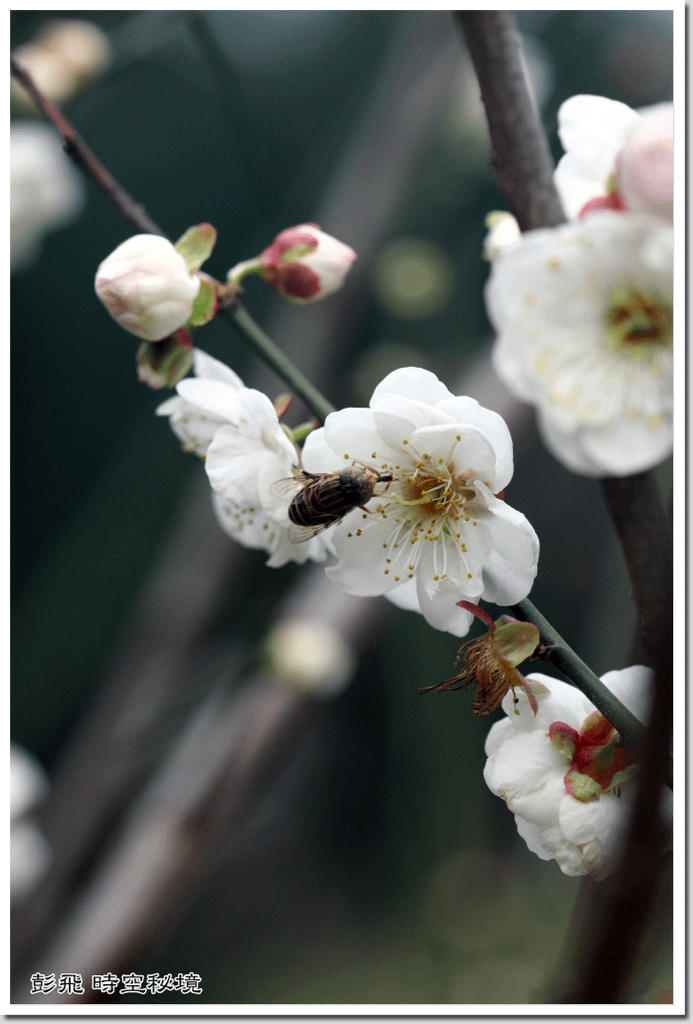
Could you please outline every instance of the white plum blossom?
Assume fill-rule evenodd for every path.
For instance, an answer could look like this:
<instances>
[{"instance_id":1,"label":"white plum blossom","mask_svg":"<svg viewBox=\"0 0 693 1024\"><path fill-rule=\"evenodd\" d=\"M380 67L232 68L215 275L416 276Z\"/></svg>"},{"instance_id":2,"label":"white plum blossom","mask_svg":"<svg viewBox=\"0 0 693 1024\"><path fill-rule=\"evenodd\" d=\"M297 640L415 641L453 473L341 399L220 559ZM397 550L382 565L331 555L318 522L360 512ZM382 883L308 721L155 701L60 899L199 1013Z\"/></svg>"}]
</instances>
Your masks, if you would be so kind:
<instances>
[{"instance_id":1,"label":"white plum blossom","mask_svg":"<svg viewBox=\"0 0 693 1024\"><path fill-rule=\"evenodd\" d=\"M613 209L656 214L672 221L673 157L673 108L671 104L663 104L637 111L622 103L599 96L577 95L563 103L558 112L558 133L566 153L559 162L554 179L567 217L573 220L591 210L609 207Z\"/></svg>"},{"instance_id":2,"label":"white plum blossom","mask_svg":"<svg viewBox=\"0 0 693 1024\"><path fill-rule=\"evenodd\" d=\"M530 850L544 860L555 859L564 874L606 878L617 866L625 830L633 805L638 758L620 744L617 732L576 687L535 672L526 679L539 703L536 717L524 692L508 693L501 704L507 716L492 726L485 744L487 759L483 776L492 792L503 799L515 816L518 831ZM652 670L636 666L603 675L601 682L642 722L647 722ZM669 819L671 814L671 791L664 791L660 813Z\"/></svg>"},{"instance_id":3,"label":"white plum blossom","mask_svg":"<svg viewBox=\"0 0 693 1024\"><path fill-rule=\"evenodd\" d=\"M185 260L167 239L156 235L140 234L131 237L116 248L98 267L95 279L95 288L97 295L113 318L127 331L146 341L160 341L184 325L190 318L194 301L200 289L200 277L191 273Z\"/></svg>"},{"instance_id":4,"label":"white plum blossom","mask_svg":"<svg viewBox=\"0 0 693 1024\"><path fill-rule=\"evenodd\" d=\"M351 464L369 466L392 481L378 483L375 495L364 508L351 511L334 530L333 539L339 561L325 573L348 593L365 596L386 595L398 605L422 613L431 626L463 637L468 631L473 616L456 605L462 599L485 599L500 604L512 604L528 595L537 570L539 540L525 517L505 503L500 493L508 485L513 473L512 440L503 418L468 397L456 397L429 371L411 366L393 371L376 387L368 408L347 408L328 415L324 427L309 434L303 449L303 467L310 472L330 472Z\"/></svg>"},{"instance_id":5,"label":"white plum blossom","mask_svg":"<svg viewBox=\"0 0 693 1024\"><path fill-rule=\"evenodd\" d=\"M548 448L569 470L591 476L618 476L632 474L655 466L671 454L673 438L673 340L672 336L673 266L673 231L660 218L602 210L578 222L554 228L527 232L493 264L485 295L488 314L498 334L493 353L495 371L516 397L537 407L539 429Z\"/></svg>"},{"instance_id":6,"label":"white plum blossom","mask_svg":"<svg viewBox=\"0 0 693 1024\"><path fill-rule=\"evenodd\" d=\"M297 304L309 304L327 297L342 287L347 274L357 254L348 246L322 231L316 225L308 223L283 230L257 259L242 262L230 270L228 276L229 281L237 283L248 273L258 273L285 298Z\"/></svg>"},{"instance_id":7,"label":"white plum blossom","mask_svg":"<svg viewBox=\"0 0 693 1024\"><path fill-rule=\"evenodd\" d=\"M244 386L240 378L224 364L196 348L194 355L195 379L187 378L177 385L178 394L158 407L157 414L169 416L171 428L183 443L184 450L192 452L205 459L205 467L213 489L214 509L221 526L233 539L247 547L264 549L270 553L268 566L279 567L289 561L324 560L330 548L329 530L298 544L292 540L287 503L274 495L275 484L292 477L298 458L296 450L281 426L272 403L264 394Z\"/></svg>"}]
</instances>

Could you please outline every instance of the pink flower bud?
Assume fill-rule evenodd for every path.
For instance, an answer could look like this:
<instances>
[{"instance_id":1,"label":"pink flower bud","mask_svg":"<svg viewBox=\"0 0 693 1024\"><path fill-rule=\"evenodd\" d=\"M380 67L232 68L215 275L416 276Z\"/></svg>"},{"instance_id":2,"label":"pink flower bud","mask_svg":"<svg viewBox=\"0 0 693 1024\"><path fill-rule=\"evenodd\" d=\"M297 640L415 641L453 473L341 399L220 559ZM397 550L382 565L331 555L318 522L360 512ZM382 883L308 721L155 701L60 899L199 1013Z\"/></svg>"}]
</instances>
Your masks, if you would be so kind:
<instances>
[{"instance_id":1,"label":"pink flower bud","mask_svg":"<svg viewBox=\"0 0 693 1024\"><path fill-rule=\"evenodd\" d=\"M300 304L308 304L326 297L340 288L352 263L356 258L355 252L348 246L318 229L314 224L304 224L282 231L261 255L262 276L288 300Z\"/></svg>"},{"instance_id":2,"label":"pink flower bud","mask_svg":"<svg viewBox=\"0 0 693 1024\"><path fill-rule=\"evenodd\" d=\"M626 137L617 168L618 186L629 211L655 214L672 222L673 216L673 108L671 104L660 104L649 109L631 126Z\"/></svg>"},{"instance_id":3,"label":"pink flower bud","mask_svg":"<svg viewBox=\"0 0 693 1024\"><path fill-rule=\"evenodd\" d=\"M167 239L156 235L140 234L130 238L123 243L100 264L95 277L95 290L110 314L125 330L147 341L158 341L165 338L184 325L190 318L194 301L200 288L200 278L190 273L184 259Z\"/></svg>"}]
</instances>

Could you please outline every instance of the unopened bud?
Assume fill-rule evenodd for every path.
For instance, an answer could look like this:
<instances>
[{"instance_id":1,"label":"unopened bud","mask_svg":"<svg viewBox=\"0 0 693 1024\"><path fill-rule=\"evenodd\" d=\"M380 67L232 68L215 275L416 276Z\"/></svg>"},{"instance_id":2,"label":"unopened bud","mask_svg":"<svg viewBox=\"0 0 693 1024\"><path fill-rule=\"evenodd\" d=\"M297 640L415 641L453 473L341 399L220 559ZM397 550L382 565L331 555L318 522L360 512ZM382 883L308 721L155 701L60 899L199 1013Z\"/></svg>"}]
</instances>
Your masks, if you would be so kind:
<instances>
[{"instance_id":1,"label":"unopened bud","mask_svg":"<svg viewBox=\"0 0 693 1024\"><path fill-rule=\"evenodd\" d=\"M194 301L200 289L200 278L190 273L185 260L168 240L157 235L139 234L126 240L100 264L95 277L95 290L110 314L124 329L137 336L151 342L163 340L190 320Z\"/></svg>"},{"instance_id":2,"label":"unopened bud","mask_svg":"<svg viewBox=\"0 0 693 1024\"><path fill-rule=\"evenodd\" d=\"M193 367L194 351L190 334L186 329L182 328L160 342L144 342L140 345L136 357L137 374L139 380L155 390L165 387L174 387Z\"/></svg>"},{"instance_id":3,"label":"unopened bud","mask_svg":"<svg viewBox=\"0 0 693 1024\"><path fill-rule=\"evenodd\" d=\"M289 301L300 304L310 304L330 295L342 286L347 273L357 254L348 246L322 231L315 224L304 224L287 229L280 233L258 258L240 263L229 272L228 280L237 284L247 273L258 273Z\"/></svg>"}]
</instances>

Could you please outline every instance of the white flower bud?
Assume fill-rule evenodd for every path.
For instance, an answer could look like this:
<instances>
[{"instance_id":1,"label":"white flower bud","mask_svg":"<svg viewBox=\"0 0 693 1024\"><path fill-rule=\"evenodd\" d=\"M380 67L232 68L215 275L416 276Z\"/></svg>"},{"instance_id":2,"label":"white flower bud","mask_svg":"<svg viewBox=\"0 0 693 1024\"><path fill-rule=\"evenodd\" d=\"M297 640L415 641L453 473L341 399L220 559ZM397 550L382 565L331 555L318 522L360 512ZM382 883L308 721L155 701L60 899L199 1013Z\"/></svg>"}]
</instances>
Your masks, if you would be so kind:
<instances>
[{"instance_id":1,"label":"white flower bud","mask_svg":"<svg viewBox=\"0 0 693 1024\"><path fill-rule=\"evenodd\" d=\"M95 280L95 291L111 315L125 330L147 341L160 341L184 325L190 319L193 303L201 286L199 277L190 274L186 262L167 239L155 235L141 234L130 238L120 245L99 266Z\"/></svg>"}]
</instances>

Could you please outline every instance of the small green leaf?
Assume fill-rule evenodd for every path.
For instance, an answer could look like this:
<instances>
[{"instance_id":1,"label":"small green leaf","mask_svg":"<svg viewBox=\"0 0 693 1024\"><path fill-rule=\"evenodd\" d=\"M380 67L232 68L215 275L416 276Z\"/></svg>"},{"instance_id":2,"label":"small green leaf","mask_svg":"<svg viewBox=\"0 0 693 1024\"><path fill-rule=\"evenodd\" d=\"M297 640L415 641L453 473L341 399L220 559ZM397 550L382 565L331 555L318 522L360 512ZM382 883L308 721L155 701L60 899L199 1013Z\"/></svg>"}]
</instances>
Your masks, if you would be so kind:
<instances>
[{"instance_id":1,"label":"small green leaf","mask_svg":"<svg viewBox=\"0 0 693 1024\"><path fill-rule=\"evenodd\" d=\"M191 273L195 273L209 257L213 250L217 236L216 229L210 224L204 223L190 228L175 244L174 248L184 259Z\"/></svg>"},{"instance_id":2,"label":"small green leaf","mask_svg":"<svg viewBox=\"0 0 693 1024\"><path fill-rule=\"evenodd\" d=\"M203 325L213 319L217 308L217 298L215 289L212 283L204 278L202 278L197 296L193 304L190 320L191 327L198 327Z\"/></svg>"}]
</instances>

